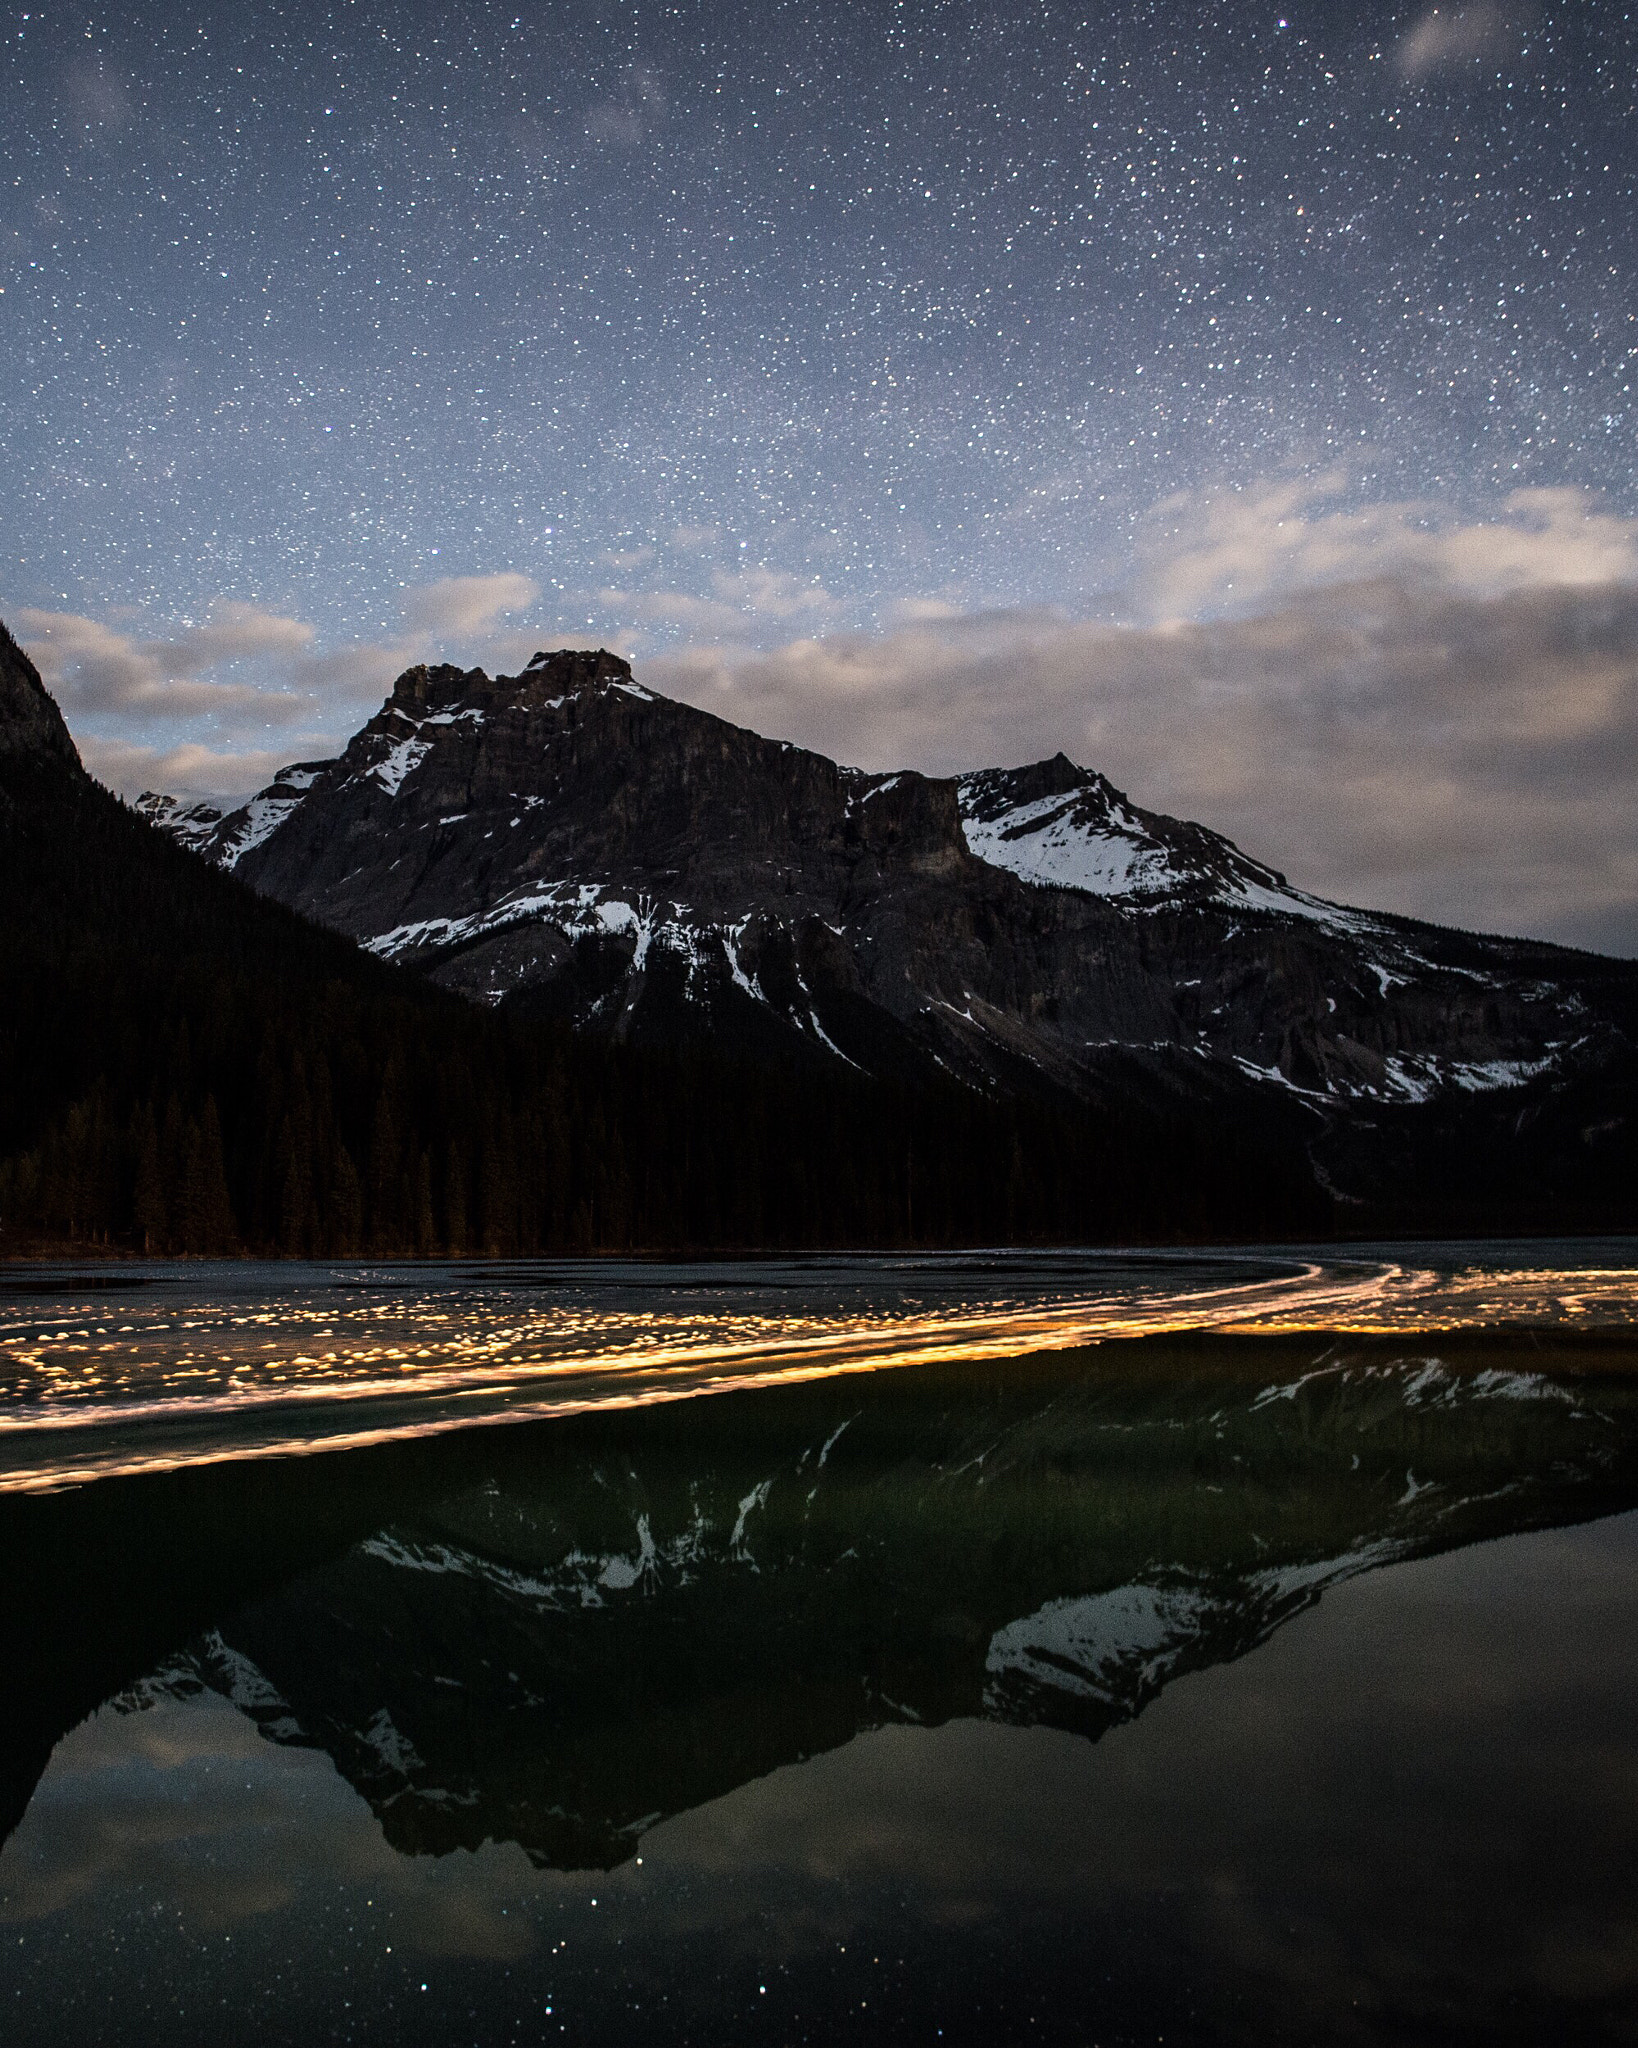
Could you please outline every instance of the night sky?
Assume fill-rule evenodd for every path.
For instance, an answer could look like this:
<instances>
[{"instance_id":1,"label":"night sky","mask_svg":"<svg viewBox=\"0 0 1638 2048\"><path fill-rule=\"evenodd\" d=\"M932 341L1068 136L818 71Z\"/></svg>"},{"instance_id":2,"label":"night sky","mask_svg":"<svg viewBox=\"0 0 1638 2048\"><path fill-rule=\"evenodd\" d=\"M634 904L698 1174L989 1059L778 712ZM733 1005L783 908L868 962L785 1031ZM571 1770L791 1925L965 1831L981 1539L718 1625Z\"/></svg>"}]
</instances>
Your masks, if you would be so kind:
<instances>
[{"instance_id":1,"label":"night sky","mask_svg":"<svg viewBox=\"0 0 1638 2048\"><path fill-rule=\"evenodd\" d=\"M1313 887L1386 906L1638 951L1638 19L1624 6L1078 4L280 5L246 3L0 11L7 103L0 153L0 610L40 659L93 768L120 787L238 788L346 737L406 660L442 654L504 665L560 641L617 645L659 686L869 765L969 766L1064 746L1154 803L1208 818Z\"/></svg>"}]
</instances>

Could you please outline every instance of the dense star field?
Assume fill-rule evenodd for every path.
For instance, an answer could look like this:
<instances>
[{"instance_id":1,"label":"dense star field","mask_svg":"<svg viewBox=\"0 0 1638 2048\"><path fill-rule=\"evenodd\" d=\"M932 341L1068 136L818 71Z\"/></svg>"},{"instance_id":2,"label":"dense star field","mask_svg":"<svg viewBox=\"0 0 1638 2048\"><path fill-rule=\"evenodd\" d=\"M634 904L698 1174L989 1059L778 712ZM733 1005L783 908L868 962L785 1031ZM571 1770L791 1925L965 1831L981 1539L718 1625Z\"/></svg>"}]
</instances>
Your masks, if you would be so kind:
<instances>
[{"instance_id":1,"label":"dense star field","mask_svg":"<svg viewBox=\"0 0 1638 2048\"><path fill-rule=\"evenodd\" d=\"M1631 23L1626 9L1295 5L778 5L252 5L7 10L10 189L4 196L5 431L20 485L7 516L11 582L35 603L144 604L175 615L215 589L287 604L358 631L395 624L401 583L504 564L531 575L586 627L657 619L638 554L663 537L747 575L716 602L800 618L819 584L854 624L954 580L988 602L1106 603L1157 500L1301 461L1348 463L1351 492L1474 499L1527 484L1630 488L1634 190ZM777 555L779 592L756 582Z\"/></svg>"},{"instance_id":2,"label":"dense star field","mask_svg":"<svg viewBox=\"0 0 1638 2048\"><path fill-rule=\"evenodd\" d=\"M0 14L8 173L0 185L0 423L13 485L0 512L3 601L99 775L117 788L249 793L280 763L336 750L409 662L443 656L506 671L541 646L612 646L667 691L860 766L956 772L1067 751L1156 807L1209 823L1318 891L1372 907L1632 953L1638 938L1638 495L1634 489L1635 26L1616 0L1120 5L635 0L635 5L183 0L70 9L53 1Z\"/></svg>"}]
</instances>

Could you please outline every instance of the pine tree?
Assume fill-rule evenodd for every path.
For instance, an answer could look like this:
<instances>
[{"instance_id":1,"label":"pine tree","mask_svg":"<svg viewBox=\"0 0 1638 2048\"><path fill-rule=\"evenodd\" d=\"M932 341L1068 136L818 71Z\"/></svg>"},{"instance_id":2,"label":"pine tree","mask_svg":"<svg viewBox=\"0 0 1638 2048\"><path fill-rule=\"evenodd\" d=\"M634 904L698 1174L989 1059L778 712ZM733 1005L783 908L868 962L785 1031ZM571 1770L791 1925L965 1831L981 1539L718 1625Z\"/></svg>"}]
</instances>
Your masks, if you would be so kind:
<instances>
[{"instance_id":1,"label":"pine tree","mask_svg":"<svg viewBox=\"0 0 1638 2048\"><path fill-rule=\"evenodd\" d=\"M134 1147L136 1159L132 1212L134 1230L145 1254L150 1254L164 1245L167 1239L167 1221L160 1161L159 1134L151 1103L145 1103L137 1117Z\"/></svg>"},{"instance_id":2,"label":"pine tree","mask_svg":"<svg viewBox=\"0 0 1638 2048\"><path fill-rule=\"evenodd\" d=\"M425 1257L431 1256L441 1247L434 1212L431 1165L429 1156L424 1152L420 1155L416 1179L415 1246L418 1255Z\"/></svg>"},{"instance_id":3,"label":"pine tree","mask_svg":"<svg viewBox=\"0 0 1638 2048\"><path fill-rule=\"evenodd\" d=\"M342 1257L356 1256L362 1248L364 1227L362 1186L352 1156L345 1145L339 1145L335 1155L328 1234L328 1248L334 1255Z\"/></svg>"},{"instance_id":4,"label":"pine tree","mask_svg":"<svg viewBox=\"0 0 1638 2048\"><path fill-rule=\"evenodd\" d=\"M220 1121L215 1096L207 1096L201 1118L188 1126L183 1203L183 1248L193 1254L220 1255L232 1249L237 1236L226 1178Z\"/></svg>"},{"instance_id":5,"label":"pine tree","mask_svg":"<svg viewBox=\"0 0 1638 2048\"><path fill-rule=\"evenodd\" d=\"M393 1099L397 1078L396 1067L389 1065L378 1090L369 1153L369 1245L372 1256L388 1255L398 1249L402 1235L400 1219L404 1205L400 1183L400 1148Z\"/></svg>"},{"instance_id":6,"label":"pine tree","mask_svg":"<svg viewBox=\"0 0 1638 2048\"><path fill-rule=\"evenodd\" d=\"M447 1152L444 1182L445 1204L445 1224L444 1243L449 1256L459 1259L465 1255L468 1237L468 1204L467 1181L460 1145L456 1142L450 1144Z\"/></svg>"}]
</instances>

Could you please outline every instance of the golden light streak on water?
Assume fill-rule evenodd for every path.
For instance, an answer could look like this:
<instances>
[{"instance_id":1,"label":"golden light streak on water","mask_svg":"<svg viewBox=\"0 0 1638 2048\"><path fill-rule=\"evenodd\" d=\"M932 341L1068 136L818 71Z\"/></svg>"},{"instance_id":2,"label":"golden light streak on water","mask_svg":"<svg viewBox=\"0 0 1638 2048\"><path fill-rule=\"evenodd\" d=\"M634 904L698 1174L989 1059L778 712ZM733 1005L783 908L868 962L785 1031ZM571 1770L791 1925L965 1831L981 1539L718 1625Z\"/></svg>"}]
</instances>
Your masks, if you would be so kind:
<instances>
[{"instance_id":1,"label":"golden light streak on water","mask_svg":"<svg viewBox=\"0 0 1638 2048\"><path fill-rule=\"evenodd\" d=\"M787 1289L830 1301L777 1310L758 1301L760 1283L697 1268L658 1288L685 1298L663 1307L604 1299L583 1268L555 1299L534 1287L479 1286L467 1275L377 1298L349 1299L345 1290L370 1283L329 1281L167 1305L130 1292L117 1306L92 1300L0 1313L0 1491L44 1492L98 1478L219 1461L379 1444L488 1422L531 1420L920 1364L994 1360L1127 1338L1195 1332L1420 1333L1521 1324L1559 1329L1638 1325L1638 1265L1446 1266L1395 1259L1220 1256L1196 1261L1191 1287L1189 1261L1050 1263L974 1286L975 1274L906 1261L787 1278ZM605 1292L629 1295L639 1284L629 1272Z\"/></svg>"},{"instance_id":2,"label":"golden light streak on water","mask_svg":"<svg viewBox=\"0 0 1638 2048\"><path fill-rule=\"evenodd\" d=\"M1451 1274L1434 1270L1392 1269L1385 1274L1374 1296L1363 1293L1353 1312L1339 1316L1316 1316L1314 1302L1300 1300L1276 1306L1267 1313L1220 1327L1249 1334L1302 1330L1348 1335L1423 1333L1479 1328L1528 1327L1534 1328L1613 1327L1638 1324L1638 1272L1630 1267L1490 1269L1471 1268Z\"/></svg>"}]
</instances>

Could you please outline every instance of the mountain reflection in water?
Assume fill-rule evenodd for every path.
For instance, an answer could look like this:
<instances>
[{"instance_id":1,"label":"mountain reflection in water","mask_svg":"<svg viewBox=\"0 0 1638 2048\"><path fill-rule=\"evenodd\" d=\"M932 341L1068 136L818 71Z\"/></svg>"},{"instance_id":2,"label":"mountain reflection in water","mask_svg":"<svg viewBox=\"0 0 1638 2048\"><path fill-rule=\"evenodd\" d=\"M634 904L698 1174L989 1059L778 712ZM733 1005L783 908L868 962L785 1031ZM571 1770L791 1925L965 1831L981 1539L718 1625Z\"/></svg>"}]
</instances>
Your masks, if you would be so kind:
<instances>
[{"instance_id":1,"label":"mountain reflection in water","mask_svg":"<svg viewBox=\"0 0 1638 2048\"><path fill-rule=\"evenodd\" d=\"M1336 1582L1396 1559L1638 1504L1638 1395L1625 1352L1510 1348L1284 1341L1133 1345L1039 1360L818 1383L301 1465L187 1473L10 1507L10 1557L36 1556L9 1596L13 1649L48 1664L25 1693L50 1697L88 1656L95 1675L70 1696L71 1717L117 1688L119 1712L208 1688L234 1702L274 1741L323 1747L407 1853L515 1840L541 1865L617 1864L654 1820L887 1721L932 1725L965 1714L1052 1725L1095 1739L1184 1672L1243 1655ZM152 1668L109 1666L110 1637L151 1641ZM42 1761L60 1724L8 1749Z\"/></svg>"},{"instance_id":2,"label":"mountain reflection in water","mask_svg":"<svg viewBox=\"0 0 1638 2048\"><path fill-rule=\"evenodd\" d=\"M0 1859L0 1922L68 1929L104 1911L90 1876L31 1885L32 1796L91 1729L104 1749L178 1714L238 1710L274 1753L321 1752L363 1800L398 1856L449 1865L457 1889L510 1844L541 1874L629 1870L668 1821L880 1730L1043 1729L1088 1744L1140 1716L1180 1678L1243 1660L1344 1581L1512 1534L1578 1525L1638 1506L1638 1345L1628 1335L1152 1337L1039 1357L837 1378L298 1459L207 1465L0 1501L5 1554L5 1825L17 1832ZM711 2036L675 1984L671 2020L644 2022L657 2039ZM613 2013L590 2002L575 2032L621 2039ZM716 2037L780 2038L715 2008ZM810 2039L847 2034L841 2010L803 2023ZM0 1943L0 1982L41 1987ZM1039 2037L1082 2038L1062 2009ZM1026 2031L1012 2006L992 2039ZM305 2007L301 2027L346 2027ZM384 2020L374 2038L420 2038Z\"/></svg>"}]
</instances>

